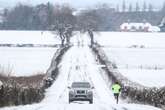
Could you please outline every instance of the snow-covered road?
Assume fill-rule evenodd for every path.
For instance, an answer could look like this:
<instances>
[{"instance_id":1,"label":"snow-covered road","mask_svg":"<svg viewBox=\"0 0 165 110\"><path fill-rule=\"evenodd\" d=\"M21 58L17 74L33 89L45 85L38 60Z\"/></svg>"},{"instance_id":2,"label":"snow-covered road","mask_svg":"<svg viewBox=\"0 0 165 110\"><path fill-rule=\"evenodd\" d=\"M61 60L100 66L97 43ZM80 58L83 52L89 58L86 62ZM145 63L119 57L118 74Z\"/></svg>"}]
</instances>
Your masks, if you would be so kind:
<instances>
[{"instance_id":1,"label":"snow-covered road","mask_svg":"<svg viewBox=\"0 0 165 110\"><path fill-rule=\"evenodd\" d=\"M63 59L59 66L60 68L59 75L57 79L51 87L47 89L45 98L44 99L41 103L37 104L28 105L24 106L10 107L0 109L1 110L160 110L158 109L150 106L133 104L127 104L123 101L119 101L119 104L115 104L115 100L112 93L111 92L110 88L105 81L102 76L102 71L101 69L95 60L95 58L91 50L87 45L81 46L77 46L75 45L67 51L63 58ZM68 88L67 88L73 81L88 81L93 85L95 89L93 90L94 94L94 100L93 104L89 104L88 102L74 102L70 104L68 102Z\"/></svg>"}]
</instances>

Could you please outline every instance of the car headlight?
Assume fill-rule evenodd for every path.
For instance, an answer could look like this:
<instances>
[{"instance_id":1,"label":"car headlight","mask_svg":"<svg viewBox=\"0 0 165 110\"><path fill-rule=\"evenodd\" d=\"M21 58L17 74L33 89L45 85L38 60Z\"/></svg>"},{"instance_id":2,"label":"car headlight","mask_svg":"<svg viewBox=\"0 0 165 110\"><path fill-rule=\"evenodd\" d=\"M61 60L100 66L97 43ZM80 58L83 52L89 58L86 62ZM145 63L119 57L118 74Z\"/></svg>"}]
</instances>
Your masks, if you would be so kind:
<instances>
[{"instance_id":1,"label":"car headlight","mask_svg":"<svg viewBox=\"0 0 165 110\"><path fill-rule=\"evenodd\" d=\"M88 91L89 96L90 95L93 95L93 92L92 91Z\"/></svg>"},{"instance_id":2,"label":"car headlight","mask_svg":"<svg viewBox=\"0 0 165 110\"><path fill-rule=\"evenodd\" d=\"M69 93L70 94L74 94L74 90L70 90Z\"/></svg>"}]
</instances>

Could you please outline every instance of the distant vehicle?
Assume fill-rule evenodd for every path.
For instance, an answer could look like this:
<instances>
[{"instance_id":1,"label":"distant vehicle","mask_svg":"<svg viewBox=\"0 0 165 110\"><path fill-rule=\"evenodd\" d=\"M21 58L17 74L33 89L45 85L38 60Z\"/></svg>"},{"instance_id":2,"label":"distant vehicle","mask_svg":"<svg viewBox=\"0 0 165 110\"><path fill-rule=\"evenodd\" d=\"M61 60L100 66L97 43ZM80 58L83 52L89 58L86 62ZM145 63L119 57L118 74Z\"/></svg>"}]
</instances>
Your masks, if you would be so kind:
<instances>
[{"instance_id":1,"label":"distant vehicle","mask_svg":"<svg viewBox=\"0 0 165 110\"><path fill-rule=\"evenodd\" d=\"M67 87L70 89L69 92L69 103L71 103L73 101L89 101L90 104L94 103L93 102L93 90L91 90L95 88L94 87L93 88L89 82L73 82L71 86L72 87Z\"/></svg>"}]
</instances>

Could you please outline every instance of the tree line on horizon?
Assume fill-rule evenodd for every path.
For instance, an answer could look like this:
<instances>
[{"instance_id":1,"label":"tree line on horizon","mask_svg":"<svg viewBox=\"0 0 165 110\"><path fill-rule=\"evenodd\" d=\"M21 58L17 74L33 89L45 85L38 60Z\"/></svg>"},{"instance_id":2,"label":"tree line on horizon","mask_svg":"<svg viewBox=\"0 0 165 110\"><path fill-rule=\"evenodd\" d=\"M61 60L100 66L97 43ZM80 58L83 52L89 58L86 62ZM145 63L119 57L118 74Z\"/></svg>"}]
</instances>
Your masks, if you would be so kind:
<instances>
[{"instance_id":1,"label":"tree line on horizon","mask_svg":"<svg viewBox=\"0 0 165 110\"><path fill-rule=\"evenodd\" d=\"M128 21L133 22L143 22L144 20L154 25L159 25L162 19L164 18L165 14L165 2L163 5L161 9L159 10L154 10L154 6L151 4L146 4L145 1L141 9L137 1L135 4L135 7L133 8L132 4L126 4L125 0L123 0L122 7L120 10L118 4L115 9L111 6L107 4L101 4L94 7L95 8L86 9L78 11L69 5L68 4L56 5L50 4L52 3L41 4L34 6L27 5L23 4L19 4L14 7L11 9L4 9L2 16L3 16L3 21L0 25L0 29L3 30L50 30L58 26L71 25L74 30L80 30L83 28L85 29L90 28L94 30L95 31L118 31L121 24Z\"/></svg>"}]
</instances>

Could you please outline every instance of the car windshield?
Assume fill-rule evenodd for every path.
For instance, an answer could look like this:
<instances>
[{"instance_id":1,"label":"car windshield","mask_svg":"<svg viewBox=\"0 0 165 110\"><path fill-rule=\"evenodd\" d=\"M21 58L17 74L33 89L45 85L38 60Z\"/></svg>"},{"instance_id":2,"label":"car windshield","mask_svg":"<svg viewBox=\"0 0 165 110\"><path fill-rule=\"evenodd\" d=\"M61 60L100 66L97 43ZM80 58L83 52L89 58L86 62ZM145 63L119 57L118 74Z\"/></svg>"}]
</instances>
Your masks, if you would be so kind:
<instances>
[{"instance_id":1,"label":"car windshield","mask_svg":"<svg viewBox=\"0 0 165 110\"><path fill-rule=\"evenodd\" d=\"M89 83L87 82L77 82L72 84L72 88L90 88L91 87Z\"/></svg>"}]
</instances>

